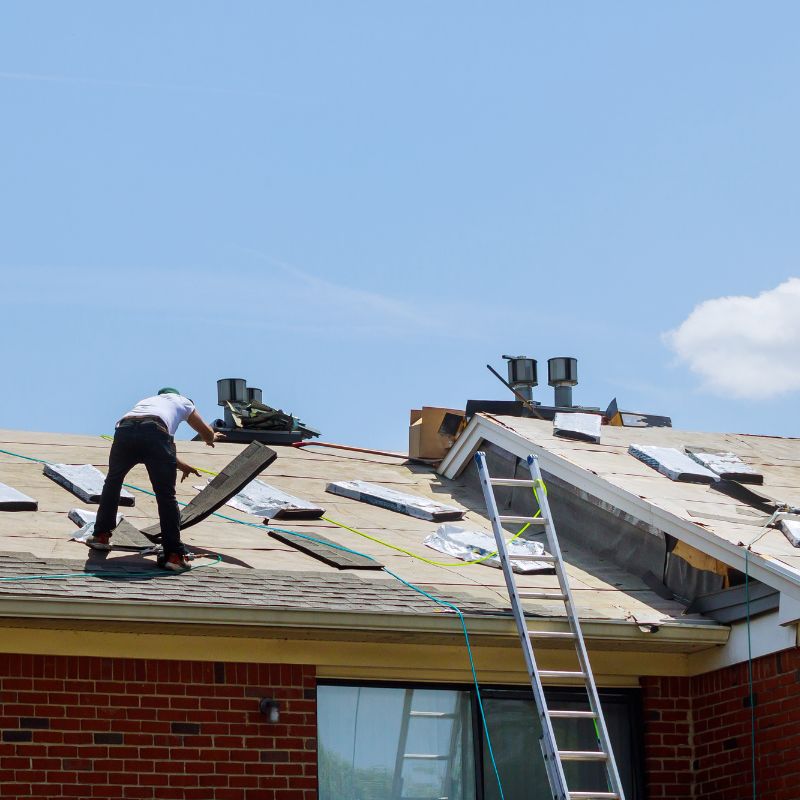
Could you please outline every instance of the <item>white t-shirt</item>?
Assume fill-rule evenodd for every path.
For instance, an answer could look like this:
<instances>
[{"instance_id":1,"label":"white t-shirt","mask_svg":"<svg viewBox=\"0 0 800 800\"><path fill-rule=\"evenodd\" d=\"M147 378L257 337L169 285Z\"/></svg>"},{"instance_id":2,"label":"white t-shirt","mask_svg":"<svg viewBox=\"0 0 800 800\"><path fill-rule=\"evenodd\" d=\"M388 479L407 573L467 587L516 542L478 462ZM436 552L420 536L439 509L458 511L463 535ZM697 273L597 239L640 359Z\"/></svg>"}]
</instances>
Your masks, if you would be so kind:
<instances>
[{"instance_id":1,"label":"white t-shirt","mask_svg":"<svg viewBox=\"0 0 800 800\"><path fill-rule=\"evenodd\" d=\"M194 403L186 397L172 393L166 393L141 400L122 418L142 416L158 416L163 420L170 434L174 435L180 423L186 420L195 409Z\"/></svg>"}]
</instances>

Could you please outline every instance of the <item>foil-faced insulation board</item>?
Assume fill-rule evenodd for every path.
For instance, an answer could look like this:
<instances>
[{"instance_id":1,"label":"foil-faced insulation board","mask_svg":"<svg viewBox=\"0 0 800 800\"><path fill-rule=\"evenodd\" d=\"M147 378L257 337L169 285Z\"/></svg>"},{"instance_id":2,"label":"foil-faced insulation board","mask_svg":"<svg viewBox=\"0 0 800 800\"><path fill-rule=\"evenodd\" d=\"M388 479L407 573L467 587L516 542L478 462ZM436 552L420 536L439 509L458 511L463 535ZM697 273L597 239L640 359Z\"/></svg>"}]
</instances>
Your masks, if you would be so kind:
<instances>
[{"instance_id":1,"label":"foil-faced insulation board","mask_svg":"<svg viewBox=\"0 0 800 800\"><path fill-rule=\"evenodd\" d=\"M324 509L256 479L252 481L227 501L227 505L249 514L267 519L300 519L307 520L318 519L325 513Z\"/></svg>"},{"instance_id":2,"label":"foil-faced insulation board","mask_svg":"<svg viewBox=\"0 0 800 800\"><path fill-rule=\"evenodd\" d=\"M784 518L780 520L780 527L786 538L791 543L793 547L800 547L800 515L792 518Z\"/></svg>"},{"instance_id":3,"label":"foil-faced insulation board","mask_svg":"<svg viewBox=\"0 0 800 800\"><path fill-rule=\"evenodd\" d=\"M242 451L197 495L180 511L180 529L187 528L205 519L228 501L275 460L278 453L259 442L253 441ZM143 533L154 541L159 540L161 535L160 523L144 529Z\"/></svg>"},{"instance_id":4,"label":"foil-faced insulation board","mask_svg":"<svg viewBox=\"0 0 800 800\"><path fill-rule=\"evenodd\" d=\"M276 531L269 531L270 536L329 565L342 569L361 569L382 570L384 565L377 561L355 553L351 553L341 549L337 544L315 533L313 535L313 539L289 533Z\"/></svg>"},{"instance_id":5,"label":"foil-faced insulation board","mask_svg":"<svg viewBox=\"0 0 800 800\"><path fill-rule=\"evenodd\" d=\"M764 481L763 475L758 472L739 458L739 456L729 452L712 452L687 449L687 455L695 461L713 472L723 479L735 481L739 483L762 485Z\"/></svg>"},{"instance_id":6,"label":"foil-faced insulation board","mask_svg":"<svg viewBox=\"0 0 800 800\"><path fill-rule=\"evenodd\" d=\"M429 499L404 493L365 481L354 480L328 483L325 490L332 494L352 498L376 506L425 520L440 522L461 520L466 512L453 506L442 504Z\"/></svg>"},{"instance_id":7,"label":"foil-faced insulation board","mask_svg":"<svg viewBox=\"0 0 800 800\"><path fill-rule=\"evenodd\" d=\"M556 412L553 424L553 431L556 436L598 443L600 442L602 417L598 414L562 412Z\"/></svg>"},{"instance_id":8,"label":"foil-faced insulation board","mask_svg":"<svg viewBox=\"0 0 800 800\"><path fill-rule=\"evenodd\" d=\"M0 511L35 511L39 508L37 501L8 485L0 483Z\"/></svg>"},{"instance_id":9,"label":"foil-faced insulation board","mask_svg":"<svg viewBox=\"0 0 800 800\"><path fill-rule=\"evenodd\" d=\"M630 444L629 453L674 481L711 484L719 480L719 476L675 448L646 445L636 445Z\"/></svg>"},{"instance_id":10,"label":"foil-faced insulation board","mask_svg":"<svg viewBox=\"0 0 800 800\"><path fill-rule=\"evenodd\" d=\"M113 530L110 542L112 550L136 551L137 552L152 549L154 545L136 528L123 517ZM85 544L87 539L94 534L94 519L84 525L71 539Z\"/></svg>"},{"instance_id":11,"label":"foil-faced insulation board","mask_svg":"<svg viewBox=\"0 0 800 800\"><path fill-rule=\"evenodd\" d=\"M73 508L68 513L68 519L80 527L83 527L96 521L97 512L85 509ZM119 514L117 514L116 520L118 525L123 517Z\"/></svg>"},{"instance_id":12,"label":"foil-faced insulation board","mask_svg":"<svg viewBox=\"0 0 800 800\"><path fill-rule=\"evenodd\" d=\"M86 503L99 504L105 477L95 466L89 464L77 465L47 463L43 469L43 474L50 478ZM135 497L123 489L120 496L119 506L135 506Z\"/></svg>"}]
</instances>

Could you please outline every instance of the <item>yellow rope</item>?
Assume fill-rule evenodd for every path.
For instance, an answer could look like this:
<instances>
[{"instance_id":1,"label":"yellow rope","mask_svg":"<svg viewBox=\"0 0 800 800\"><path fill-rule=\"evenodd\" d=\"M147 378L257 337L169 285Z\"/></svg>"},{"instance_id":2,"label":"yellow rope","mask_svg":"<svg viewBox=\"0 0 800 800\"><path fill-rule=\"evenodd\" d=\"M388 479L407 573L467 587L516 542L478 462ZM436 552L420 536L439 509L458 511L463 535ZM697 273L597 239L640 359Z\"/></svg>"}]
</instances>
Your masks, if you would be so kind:
<instances>
[{"instance_id":1,"label":"yellow rope","mask_svg":"<svg viewBox=\"0 0 800 800\"><path fill-rule=\"evenodd\" d=\"M482 563L498 555L498 551L496 550L480 558L450 563L432 560L413 552L392 544L346 525L323 515L322 519L341 528L391 549L431 565L445 567L455 567ZM521 536L532 523L528 522L515 534L508 540L507 545L511 543ZM200 468L194 468L201 472L216 477L219 473ZM540 484L546 495L547 487L543 481L539 480L534 482ZM113 440L112 436L102 434L103 439ZM540 508L533 517L538 518L541 514ZM535 498L536 490L535 485L532 489Z\"/></svg>"},{"instance_id":2,"label":"yellow rope","mask_svg":"<svg viewBox=\"0 0 800 800\"><path fill-rule=\"evenodd\" d=\"M496 550L480 558L450 563L436 561L387 542L327 517L323 516L322 519L337 526L377 543L431 565L445 567L457 567L465 565L478 564L486 561L498 555L498 551ZM508 540L507 545L516 540L532 524L528 522L515 534ZM543 481L535 481L542 486L543 491L547 493L547 488ZM540 508L533 517L537 519L541 514ZM535 487L531 488L536 497Z\"/></svg>"}]
</instances>

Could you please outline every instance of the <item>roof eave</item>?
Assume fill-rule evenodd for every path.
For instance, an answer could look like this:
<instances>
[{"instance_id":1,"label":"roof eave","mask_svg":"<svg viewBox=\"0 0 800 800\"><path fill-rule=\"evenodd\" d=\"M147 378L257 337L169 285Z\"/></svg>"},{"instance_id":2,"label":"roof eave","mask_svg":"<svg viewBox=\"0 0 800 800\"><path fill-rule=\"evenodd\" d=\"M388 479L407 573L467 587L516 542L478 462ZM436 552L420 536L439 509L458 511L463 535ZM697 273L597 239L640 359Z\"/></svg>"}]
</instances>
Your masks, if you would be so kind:
<instances>
[{"instance_id":1,"label":"roof eave","mask_svg":"<svg viewBox=\"0 0 800 800\"><path fill-rule=\"evenodd\" d=\"M38 597L0 597L0 627L3 620L20 624L30 621L46 622L129 623L140 626L170 624L200 628L204 626L303 631L307 638L315 632L337 635L343 639L356 635L389 633L413 636L430 634L463 636L461 624L457 615L445 612L436 614L399 614L290 609L267 609L230 605L153 603L118 600L108 603L91 600ZM632 622L613 620L586 620L581 622L584 636L589 640L652 646L658 643L675 647L685 646L690 649L725 644L730 632L727 626L704 623L669 623L648 627L647 633ZM470 636L504 644L518 636L512 616L464 615ZM536 617L535 624L537 630L563 631L568 629L567 619Z\"/></svg>"}]
</instances>

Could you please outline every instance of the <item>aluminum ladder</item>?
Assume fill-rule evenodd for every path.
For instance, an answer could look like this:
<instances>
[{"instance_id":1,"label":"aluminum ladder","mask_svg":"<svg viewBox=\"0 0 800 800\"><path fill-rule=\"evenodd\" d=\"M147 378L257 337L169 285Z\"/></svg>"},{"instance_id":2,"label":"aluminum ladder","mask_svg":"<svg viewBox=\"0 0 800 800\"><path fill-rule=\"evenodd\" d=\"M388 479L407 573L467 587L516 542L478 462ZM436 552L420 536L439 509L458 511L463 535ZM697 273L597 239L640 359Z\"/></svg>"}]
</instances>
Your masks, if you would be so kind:
<instances>
[{"instance_id":1,"label":"aluminum ladder","mask_svg":"<svg viewBox=\"0 0 800 800\"><path fill-rule=\"evenodd\" d=\"M458 723L458 698L454 702L453 712L441 711L424 711L412 709L414 689L406 689L397 752L391 800L450 800L451 794L449 788L452 777L452 766L457 746L457 737L462 734L461 727ZM403 794L404 787L403 768L406 763L413 761L433 761L446 762L439 792L422 798L418 798ZM409 727L415 718L421 723L439 720L450 720L450 745L447 753L430 753L408 752Z\"/></svg>"},{"instance_id":2,"label":"aluminum ladder","mask_svg":"<svg viewBox=\"0 0 800 800\"><path fill-rule=\"evenodd\" d=\"M478 472L494 534L497 548L542 728L541 745L546 771L554 800L624 800L624 795L600 702L564 565L537 458L531 454L526 458L532 479L493 478L489 475L484 452L478 452L475 456ZM514 556L515 560L553 562L560 590L519 590L509 559L503 528L504 523L527 523L543 527L547 538L547 556ZM521 603L523 599L556 600L564 602L571 632L537 631L528 629ZM559 718L590 719L594 722L599 750L593 751L559 750L552 721ZM575 647L579 671L541 670L537 666L532 639L570 639ZM583 680L590 711L549 709L542 684L542 678ZM540 516L500 515L493 490L495 486L532 489L539 504ZM596 791L569 791L563 765L564 761L579 762L603 762L606 775L606 787Z\"/></svg>"}]
</instances>

